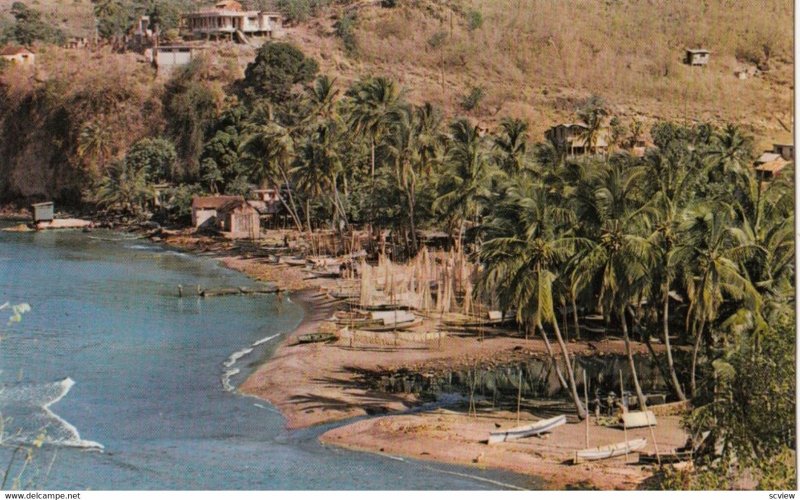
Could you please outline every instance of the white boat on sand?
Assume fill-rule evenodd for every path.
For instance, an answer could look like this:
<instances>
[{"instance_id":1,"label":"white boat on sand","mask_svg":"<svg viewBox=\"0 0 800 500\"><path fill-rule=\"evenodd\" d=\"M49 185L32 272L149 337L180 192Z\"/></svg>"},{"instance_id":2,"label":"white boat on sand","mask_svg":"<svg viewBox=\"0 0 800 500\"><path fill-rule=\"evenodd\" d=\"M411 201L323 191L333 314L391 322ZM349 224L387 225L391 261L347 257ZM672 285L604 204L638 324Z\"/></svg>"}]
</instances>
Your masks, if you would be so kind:
<instances>
[{"instance_id":1,"label":"white boat on sand","mask_svg":"<svg viewBox=\"0 0 800 500\"><path fill-rule=\"evenodd\" d=\"M638 451L642 449L646 446L647 442L646 438L637 438L630 441L576 451L575 456L574 463L580 463L584 461L598 460L610 458L619 456Z\"/></svg>"},{"instance_id":2,"label":"white boat on sand","mask_svg":"<svg viewBox=\"0 0 800 500\"><path fill-rule=\"evenodd\" d=\"M566 424L566 415L561 415L549 419L541 420L535 423L510 429L503 431L499 431L491 432L489 437L488 444L493 444L522 438L539 434L550 431L554 428Z\"/></svg>"}]
</instances>

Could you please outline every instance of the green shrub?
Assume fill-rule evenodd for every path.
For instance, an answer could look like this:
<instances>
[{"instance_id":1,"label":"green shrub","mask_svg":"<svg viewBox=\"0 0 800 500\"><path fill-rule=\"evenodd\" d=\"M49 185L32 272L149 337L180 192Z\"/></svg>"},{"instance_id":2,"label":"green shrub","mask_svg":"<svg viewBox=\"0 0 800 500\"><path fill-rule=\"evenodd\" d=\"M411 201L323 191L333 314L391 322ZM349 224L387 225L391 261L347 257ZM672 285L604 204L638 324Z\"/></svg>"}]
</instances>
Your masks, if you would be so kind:
<instances>
[{"instance_id":1,"label":"green shrub","mask_svg":"<svg viewBox=\"0 0 800 500\"><path fill-rule=\"evenodd\" d=\"M469 31L473 31L481 27L483 23L483 17L481 12L476 10L472 10L467 13L467 26Z\"/></svg>"},{"instance_id":2,"label":"green shrub","mask_svg":"<svg viewBox=\"0 0 800 500\"><path fill-rule=\"evenodd\" d=\"M463 96L460 102L462 108L467 111L471 111L477 108L480 102L485 96L485 91L483 87L472 87L469 93Z\"/></svg>"}]
</instances>

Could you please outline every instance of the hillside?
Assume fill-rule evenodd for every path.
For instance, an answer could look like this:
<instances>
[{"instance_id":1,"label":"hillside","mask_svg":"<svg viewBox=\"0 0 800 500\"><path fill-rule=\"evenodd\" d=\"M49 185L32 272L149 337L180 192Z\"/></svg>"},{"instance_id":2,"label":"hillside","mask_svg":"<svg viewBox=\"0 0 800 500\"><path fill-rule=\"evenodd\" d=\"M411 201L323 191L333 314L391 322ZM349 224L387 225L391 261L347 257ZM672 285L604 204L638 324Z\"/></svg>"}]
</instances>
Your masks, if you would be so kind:
<instances>
[{"instance_id":1,"label":"hillside","mask_svg":"<svg viewBox=\"0 0 800 500\"><path fill-rule=\"evenodd\" d=\"M645 120L667 119L741 123L761 141L791 140L792 135L783 125L791 128L793 101L792 4L789 0L739 2L735 7L725 0L710 0L697 7L677 2L623 0L602 2L583 0L569 2L502 0L487 1L473 0L442 2L421 0L404 2L394 9L369 7L353 10L355 50L347 51L336 33L335 22L346 13L333 10L290 31L290 38L321 61L322 70L338 77L343 84L364 74L389 74L403 83L411 100L432 102L455 114L465 114L458 104L473 86L483 88L486 96L470 115L491 126L505 115L529 119L535 139L554 122L574 118L573 113L580 100L594 94L604 97L617 115ZM692 68L682 63L686 47L702 47L712 50L711 64L705 68ZM734 72L741 68L755 67L757 61L769 69L757 77L739 81ZM471 29L469 22L476 17L483 21Z\"/></svg>"},{"instance_id":2,"label":"hillside","mask_svg":"<svg viewBox=\"0 0 800 500\"><path fill-rule=\"evenodd\" d=\"M321 73L334 77L340 90L364 75L387 75L401 83L408 100L419 105L428 101L444 109L449 118L466 115L490 130L504 117L525 118L530 124L530 139L541 142L545 130L557 122L575 120L575 111L590 95L600 96L625 127L640 121L645 131L656 121L735 123L756 138L756 148L768 148L772 142L792 142L793 74L791 2L787 0L751 1L730 8L728 0L708 0L695 9L675 2L621 0L560 2L553 0L500 0L398 1L395 8L382 8L379 2L329 2L305 20L287 24L286 39L319 62ZM87 183L85 165L77 150L78 137L93 126L107 129L102 147L110 159L119 158L140 138L172 133L169 126L176 119L163 109L169 78L157 75L141 54L115 52L108 46L95 51L39 46L35 68L9 70L2 74L0 102L0 199L79 199ZM198 88L214 105L211 114L226 107L224 89L242 74L255 53L254 47L213 42L206 52L212 70L201 76ZM42 19L68 34L81 33L92 23L90 0L38 0L29 4L42 12ZM710 65L700 69L682 64L685 47L705 47L712 51ZM182 158L195 158L200 129L191 129L178 152ZM741 81L734 71L761 66L762 74ZM0 0L0 16L7 23L11 0ZM468 110L461 103L471 91L477 96ZM71 176L72 167L83 173Z\"/></svg>"}]
</instances>

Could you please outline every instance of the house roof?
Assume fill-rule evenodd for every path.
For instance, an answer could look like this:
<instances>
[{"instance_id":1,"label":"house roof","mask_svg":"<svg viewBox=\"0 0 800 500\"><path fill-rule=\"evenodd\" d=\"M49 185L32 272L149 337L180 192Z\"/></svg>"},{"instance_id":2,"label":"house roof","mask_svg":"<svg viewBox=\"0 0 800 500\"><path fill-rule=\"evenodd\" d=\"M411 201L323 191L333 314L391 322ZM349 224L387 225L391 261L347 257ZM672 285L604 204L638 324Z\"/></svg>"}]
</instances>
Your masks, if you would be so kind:
<instances>
[{"instance_id":1,"label":"house roof","mask_svg":"<svg viewBox=\"0 0 800 500\"><path fill-rule=\"evenodd\" d=\"M685 50L689 53L694 54L710 54L711 52L710 50L704 49L690 49L688 48Z\"/></svg>"},{"instance_id":2,"label":"house roof","mask_svg":"<svg viewBox=\"0 0 800 500\"><path fill-rule=\"evenodd\" d=\"M24 47L6 46L0 50L0 55L5 56L13 56L22 54L33 55L33 53Z\"/></svg>"},{"instance_id":3,"label":"house roof","mask_svg":"<svg viewBox=\"0 0 800 500\"><path fill-rule=\"evenodd\" d=\"M775 161L782 158L780 154L771 152L765 152L756 160L755 164L763 164Z\"/></svg>"},{"instance_id":4,"label":"house roof","mask_svg":"<svg viewBox=\"0 0 800 500\"><path fill-rule=\"evenodd\" d=\"M246 210L257 210L241 197L236 198L228 201L223 204L217 208L217 212L220 214L233 211L243 207Z\"/></svg>"},{"instance_id":5,"label":"house roof","mask_svg":"<svg viewBox=\"0 0 800 500\"><path fill-rule=\"evenodd\" d=\"M222 0L215 3L215 8L219 10L227 10L242 11L244 6L235 0Z\"/></svg>"},{"instance_id":6,"label":"house roof","mask_svg":"<svg viewBox=\"0 0 800 500\"><path fill-rule=\"evenodd\" d=\"M780 157L778 159L765 163L756 166L755 170L762 172L770 172L774 174L777 173L790 163Z\"/></svg>"},{"instance_id":7,"label":"house roof","mask_svg":"<svg viewBox=\"0 0 800 500\"><path fill-rule=\"evenodd\" d=\"M222 206L231 201L238 200L244 201L244 198L240 196L195 196L192 201L192 209L212 209L219 210Z\"/></svg>"}]
</instances>

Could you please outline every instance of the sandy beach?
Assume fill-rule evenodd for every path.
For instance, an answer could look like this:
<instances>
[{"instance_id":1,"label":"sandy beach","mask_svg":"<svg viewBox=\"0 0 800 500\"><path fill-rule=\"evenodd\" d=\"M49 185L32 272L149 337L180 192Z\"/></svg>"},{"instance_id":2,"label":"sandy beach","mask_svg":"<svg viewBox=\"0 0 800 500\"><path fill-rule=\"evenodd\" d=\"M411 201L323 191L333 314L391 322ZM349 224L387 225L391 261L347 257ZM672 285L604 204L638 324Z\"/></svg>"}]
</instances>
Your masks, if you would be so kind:
<instances>
[{"instance_id":1,"label":"sandy beach","mask_svg":"<svg viewBox=\"0 0 800 500\"><path fill-rule=\"evenodd\" d=\"M567 424L542 437L489 446L486 442L489 431L517 426L516 413L478 405L476 414L468 415L467 406L408 412L422 403L414 394L378 391L369 381L395 371L404 370L419 373L438 372L485 363L501 364L546 356L542 340L489 331L483 336L449 336L427 343L372 344L352 341L345 335L333 343L298 344L297 336L317 331L342 303L329 299L324 290L333 286L334 280L308 278L297 268L270 263L267 259L231 255L217 256L223 265L245 273L258 280L275 282L281 289L291 290L291 300L305 308L305 318L296 330L285 336L276 350L239 388L240 392L270 401L285 416L287 428L296 429L368 415L377 416L330 430L320 438L324 443L351 449L484 468L495 468L535 476L545 480L550 488L637 489L653 472L653 467L627 464L625 457L572 466L575 450L585 448L585 425L570 414ZM684 444L687 437L677 416L660 417L654 431L659 451L669 451ZM569 342L572 355L624 354L624 344L620 339ZM589 446L598 446L622 442L625 438L624 430L599 425L591 421ZM202 243L181 241L176 245L202 251L219 251L224 248L210 241ZM628 438L648 438L647 452L655 451L650 432L645 428L628 431ZM522 411L520 424L531 423L550 414L532 414ZM635 345L636 353L647 354L646 345ZM421 329L432 328L427 320ZM632 454L628 460L635 463L637 456Z\"/></svg>"}]
</instances>

